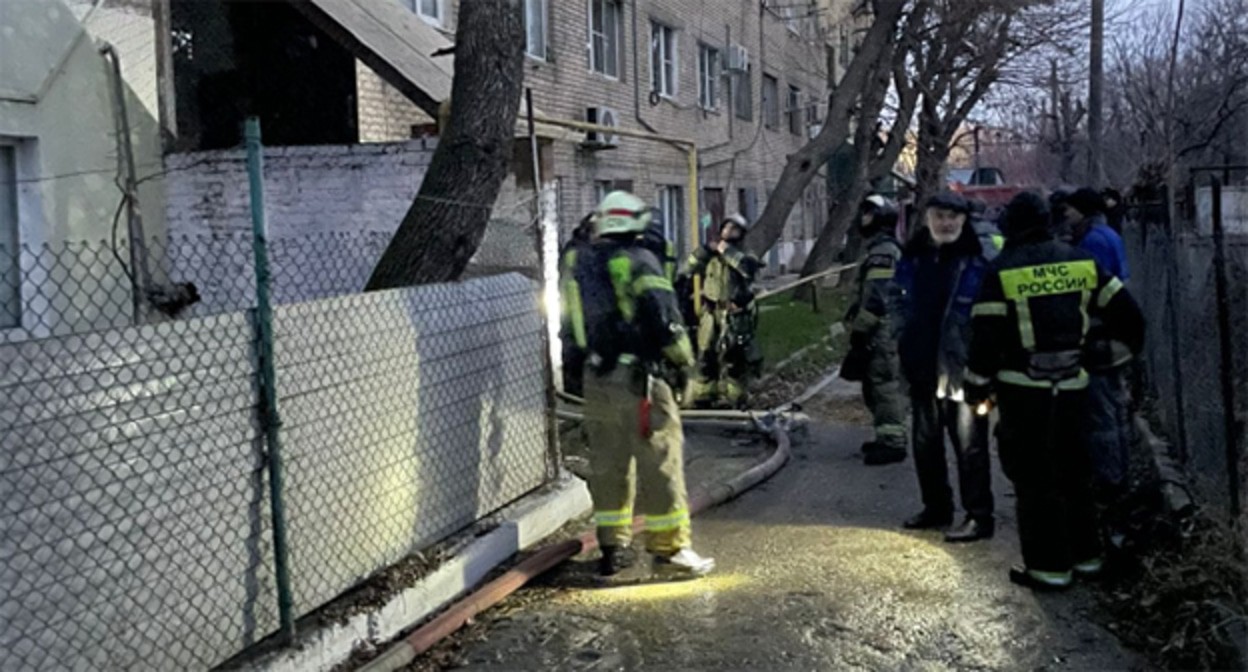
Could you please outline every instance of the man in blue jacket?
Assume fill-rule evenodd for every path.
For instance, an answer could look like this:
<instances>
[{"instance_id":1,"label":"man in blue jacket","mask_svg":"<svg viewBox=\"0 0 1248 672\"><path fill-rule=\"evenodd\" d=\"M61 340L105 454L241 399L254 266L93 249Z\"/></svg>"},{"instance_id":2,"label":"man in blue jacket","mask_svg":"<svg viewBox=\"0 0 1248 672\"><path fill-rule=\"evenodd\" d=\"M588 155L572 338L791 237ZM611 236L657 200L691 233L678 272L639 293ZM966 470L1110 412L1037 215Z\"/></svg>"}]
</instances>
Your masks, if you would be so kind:
<instances>
[{"instance_id":1,"label":"man in blue jacket","mask_svg":"<svg viewBox=\"0 0 1248 672\"><path fill-rule=\"evenodd\" d=\"M1094 469L1094 489L1101 514L1113 537L1119 524L1119 508L1127 487L1130 447L1134 440L1134 428L1125 372L1134 355L1125 343L1110 337L1101 321L1094 316L1091 321L1084 352L1085 367L1090 375L1084 431L1084 436ZM1107 223L1103 195L1085 187L1070 195L1065 204L1067 222L1072 226L1074 245L1092 256L1103 271L1123 283L1131 279L1122 238Z\"/></svg>"},{"instance_id":2,"label":"man in blue jacket","mask_svg":"<svg viewBox=\"0 0 1248 672\"><path fill-rule=\"evenodd\" d=\"M1109 226L1105 213L1106 209L1103 197L1095 190L1088 188L1081 188L1068 197L1064 204L1066 221L1072 229L1074 246L1084 250L1092 255L1103 270L1125 283L1130 279L1124 243L1120 235Z\"/></svg>"},{"instance_id":3,"label":"man in blue jacket","mask_svg":"<svg viewBox=\"0 0 1248 672\"><path fill-rule=\"evenodd\" d=\"M924 510L904 523L907 529L943 528L953 524L954 504L947 472L945 435L951 440L957 460L961 498L967 516L962 524L945 535L947 542L969 542L992 537L994 530L994 502L991 488L988 417L965 402L964 383L970 339L971 311L989 263L977 234L969 221L970 207L964 197L944 192L931 199L924 214L924 225L906 247L895 277L901 294L899 352L903 373L909 382L913 424L913 450Z\"/></svg>"}]
</instances>

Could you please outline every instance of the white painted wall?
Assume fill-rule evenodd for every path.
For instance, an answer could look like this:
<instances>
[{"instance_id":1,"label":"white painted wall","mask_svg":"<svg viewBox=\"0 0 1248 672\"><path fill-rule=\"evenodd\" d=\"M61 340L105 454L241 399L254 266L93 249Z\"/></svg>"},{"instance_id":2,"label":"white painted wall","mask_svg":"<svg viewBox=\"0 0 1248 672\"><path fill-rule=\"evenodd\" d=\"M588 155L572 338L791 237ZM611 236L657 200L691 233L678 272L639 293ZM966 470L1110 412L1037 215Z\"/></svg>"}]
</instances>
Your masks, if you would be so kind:
<instances>
[{"instance_id":1,"label":"white painted wall","mask_svg":"<svg viewBox=\"0 0 1248 672\"><path fill-rule=\"evenodd\" d=\"M385 144L279 147L265 148L265 199L269 234L273 239L346 231L393 231L409 208L427 170L436 141L414 140ZM182 235L249 232L251 228L248 182L244 150L218 150L168 155L167 219L171 233Z\"/></svg>"},{"instance_id":2,"label":"white painted wall","mask_svg":"<svg viewBox=\"0 0 1248 672\"><path fill-rule=\"evenodd\" d=\"M417 195L435 148L435 140L411 140L397 143L266 148L264 189L275 302L294 303L361 291L378 259ZM169 273L174 281L189 280L196 284L204 300L191 309L194 315L203 315L251 306L254 282L252 254L247 238L252 228L245 153L239 149L167 155L168 217L170 235ZM470 276L525 269L537 276L538 262L532 222L533 194L517 191L514 178L507 179L493 209L493 218L469 270ZM557 214L557 195L548 192L547 212Z\"/></svg>"},{"instance_id":3,"label":"white painted wall","mask_svg":"<svg viewBox=\"0 0 1248 672\"><path fill-rule=\"evenodd\" d=\"M62 0L5 1L0 16L0 136L22 144L19 178L22 182L21 242L30 245L71 240L102 240L108 237L121 194L116 185L117 151L109 66L98 50L97 43ZM139 190L147 236L157 237L164 233L164 188L158 176L162 172L159 124L146 105L128 85L125 92L139 177L145 180ZM121 58L139 62L141 49L132 44ZM140 72L142 63L123 64L123 72Z\"/></svg>"},{"instance_id":4,"label":"white painted wall","mask_svg":"<svg viewBox=\"0 0 1248 672\"><path fill-rule=\"evenodd\" d=\"M131 283L119 266L110 262L114 252L108 246L123 191L117 186L119 168L112 68L99 51L99 43L75 15L87 16L80 0L71 0L73 9L62 0L4 1L0 13L0 141L17 147L17 240L28 251L16 256L21 268L20 312L17 329L6 319L0 337L9 340L125 324L134 317L130 306ZM137 193L146 239L164 236L164 198L160 135L156 116L128 84L123 89L140 186ZM116 44L122 60L123 78L147 72L155 58L151 19L139 13L100 8L86 20ZM127 258L129 249L123 244L116 254ZM121 236L126 237L123 212Z\"/></svg>"}]
</instances>

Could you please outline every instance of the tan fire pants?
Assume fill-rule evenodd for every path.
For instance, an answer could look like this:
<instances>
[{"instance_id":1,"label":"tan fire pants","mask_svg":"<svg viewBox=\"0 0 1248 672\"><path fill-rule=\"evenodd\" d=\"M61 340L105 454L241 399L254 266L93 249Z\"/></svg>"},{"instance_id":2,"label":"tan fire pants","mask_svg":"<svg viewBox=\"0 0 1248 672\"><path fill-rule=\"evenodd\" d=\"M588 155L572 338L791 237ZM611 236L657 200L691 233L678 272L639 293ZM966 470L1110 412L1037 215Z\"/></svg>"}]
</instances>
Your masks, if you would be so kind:
<instances>
[{"instance_id":1,"label":"tan fire pants","mask_svg":"<svg viewBox=\"0 0 1248 672\"><path fill-rule=\"evenodd\" d=\"M636 480L640 480L640 492L636 494L639 512L645 517L646 547L650 553L670 554L691 545L691 530L683 468L683 435L677 402L668 384L656 378L649 378L649 422L643 422L643 383L631 383L636 374L632 367L621 365L602 378L588 371L585 377L586 423L592 472L588 484L593 500L599 545L626 546L631 542Z\"/></svg>"}]
</instances>

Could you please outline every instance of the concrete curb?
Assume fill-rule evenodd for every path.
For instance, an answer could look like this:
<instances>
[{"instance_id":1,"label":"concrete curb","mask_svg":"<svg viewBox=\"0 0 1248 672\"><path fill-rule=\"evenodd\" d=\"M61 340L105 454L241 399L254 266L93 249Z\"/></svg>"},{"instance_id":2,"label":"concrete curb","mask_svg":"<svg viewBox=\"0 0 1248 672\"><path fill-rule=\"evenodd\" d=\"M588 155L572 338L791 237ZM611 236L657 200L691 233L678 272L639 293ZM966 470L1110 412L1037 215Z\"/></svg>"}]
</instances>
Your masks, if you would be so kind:
<instances>
[{"instance_id":1,"label":"concrete curb","mask_svg":"<svg viewBox=\"0 0 1248 672\"><path fill-rule=\"evenodd\" d=\"M385 645L414 624L421 622L476 586L495 568L519 551L529 548L592 508L586 482L564 471L551 490L525 498L505 508L494 516L503 521L488 533L471 541L429 575L383 604L351 617L345 623L324 625L300 632L293 646L268 653L232 669L277 672L328 671L349 660L355 651Z\"/></svg>"}]
</instances>

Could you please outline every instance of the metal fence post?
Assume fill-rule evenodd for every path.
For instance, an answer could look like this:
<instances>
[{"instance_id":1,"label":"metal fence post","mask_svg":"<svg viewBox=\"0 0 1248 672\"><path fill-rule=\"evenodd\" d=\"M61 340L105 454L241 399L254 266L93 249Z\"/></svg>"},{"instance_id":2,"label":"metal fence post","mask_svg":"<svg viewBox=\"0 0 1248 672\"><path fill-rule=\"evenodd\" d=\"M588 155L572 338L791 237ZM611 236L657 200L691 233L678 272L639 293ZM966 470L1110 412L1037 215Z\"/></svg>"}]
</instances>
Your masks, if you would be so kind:
<instances>
[{"instance_id":1,"label":"metal fence post","mask_svg":"<svg viewBox=\"0 0 1248 672\"><path fill-rule=\"evenodd\" d=\"M256 289L256 305L254 312L258 335L259 370L261 395L260 415L265 437L270 488L274 554L281 636L289 644L295 633L292 594L289 571L289 553L283 495L284 485L280 430L281 424L277 401L274 359L274 342L270 293L271 281L267 250L267 237L263 188L263 150L259 118L248 117L245 126L245 138L249 179Z\"/></svg>"},{"instance_id":2,"label":"metal fence post","mask_svg":"<svg viewBox=\"0 0 1248 672\"><path fill-rule=\"evenodd\" d=\"M1166 201L1166 227L1171 247L1170 251L1169 278L1167 289L1167 311L1169 326L1170 350L1175 412L1176 442L1180 458L1185 464L1189 456L1188 452L1184 397L1184 384L1182 376L1180 337L1180 326L1182 319L1180 315L1179 290L1181 267L1179 256L1180 243L1177 223L1173 217L1175 211L1170 205L1174 195L1167 189L1164 193Z\"/></svg>"},{"instance_id":3,"label":"metal fence post","mask_svg":"<svg viewBox=\"0 0 1248 672\"><path fill-rule=\"evenodd\" d=\"M1214 262L1217 305L1217 321L1219 333L1221 366L1220 377L1223 408L1226 458L1229 481L1230 510L1233 523L1238 521L1241 509L1239 468L1240 454L1236 417L1233 344L1231 338L1229 283L1225 250L1222 204L1222 182L1215 176L1212 181L1212 229L1214 244Z\"/></svg>"}]
</instances>

